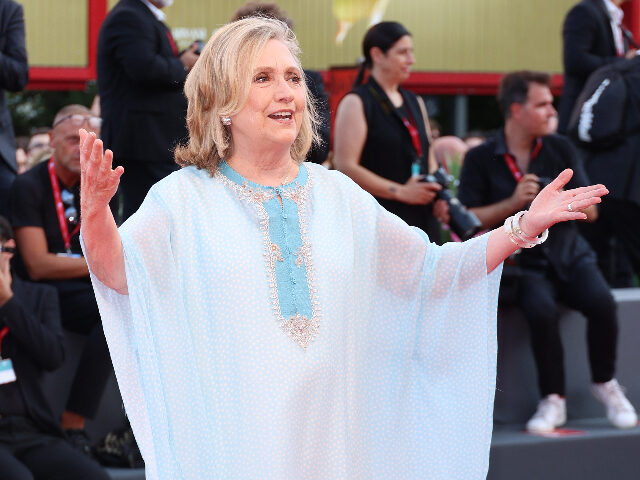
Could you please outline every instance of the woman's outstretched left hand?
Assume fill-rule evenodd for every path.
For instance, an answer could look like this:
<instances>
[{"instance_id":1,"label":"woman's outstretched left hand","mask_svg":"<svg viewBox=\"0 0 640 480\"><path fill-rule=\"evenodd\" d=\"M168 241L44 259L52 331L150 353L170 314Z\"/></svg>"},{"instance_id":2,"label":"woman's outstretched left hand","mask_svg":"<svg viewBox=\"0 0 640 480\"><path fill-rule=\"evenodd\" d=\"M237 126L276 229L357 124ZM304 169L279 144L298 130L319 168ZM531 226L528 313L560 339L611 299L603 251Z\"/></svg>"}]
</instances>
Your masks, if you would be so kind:
<instances>
[{"instance_id":1,"label":"woman's outstretched left hand","mask_svg":"<svg viewBox=\"0 0 640 480\"><path fill-rule=\"evenodd\" d=\"M586 220L587 216L582 210L601 201L601 197L609 192L604 185L599 184L567 190L562 189L572 177L573 173L572 169L565 169L548 185L538 193L527 212L520 221L520 225L524 233L530 236L535 237L551 226L557 223L570 220Z\"/></svg>"}]
</instances>

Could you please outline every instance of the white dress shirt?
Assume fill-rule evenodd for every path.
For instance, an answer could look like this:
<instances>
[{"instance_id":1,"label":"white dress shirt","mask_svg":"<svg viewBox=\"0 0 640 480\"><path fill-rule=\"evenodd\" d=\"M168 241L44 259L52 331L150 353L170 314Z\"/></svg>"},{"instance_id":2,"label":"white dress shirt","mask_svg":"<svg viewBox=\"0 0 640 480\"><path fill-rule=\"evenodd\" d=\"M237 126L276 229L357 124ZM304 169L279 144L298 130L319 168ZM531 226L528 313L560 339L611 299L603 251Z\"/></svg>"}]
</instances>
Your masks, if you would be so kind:
<instances>
[{"instance_id":1,"label":"white dress shirt","mask_svg":"<svg viewBox=\"0 0 640 480\"><path fill-rule=\"evenodd\" d=\"M623 35L621 26L624 17L624 13L622 9L614 4L612 0L603 0L607 9L610 18L610 22L614 38L616 49L619 56L623 56L625 52Z\"/></svg>"},{"instance_id":2,"label":"white dress shirt","mask_svg":"<svg viewBox=\"0 0 640 480\"><path fill-rule=\"evenodd\" d=\"M164 22L166 18L166 14L160 9L151 3L147 0L141 0L151 11L153 14L159 21Z\"/></svg>"}]
</instances>

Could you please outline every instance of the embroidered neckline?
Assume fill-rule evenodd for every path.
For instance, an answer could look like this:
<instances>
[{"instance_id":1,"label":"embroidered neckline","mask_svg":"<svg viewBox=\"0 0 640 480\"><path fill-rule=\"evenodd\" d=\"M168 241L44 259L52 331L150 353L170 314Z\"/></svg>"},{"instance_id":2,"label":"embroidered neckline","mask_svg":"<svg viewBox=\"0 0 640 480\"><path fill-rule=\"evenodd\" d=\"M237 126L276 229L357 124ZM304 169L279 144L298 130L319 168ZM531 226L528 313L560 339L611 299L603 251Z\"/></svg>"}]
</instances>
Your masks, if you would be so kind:
<instances>
[{"instance_id":1,"label":"embroidered neckline","mask_svg":"<svg viewBox=\"0 0 640 480\"><path fill-rule=\"evenodd\" d=\"M232 182L241 185L247 184L252 190L261 190L274 192L294 188L298 185L305 186L309 177L307 167L300 163L298 173L294 179L277 187L267 186L251 181L244 177L230 166L224 159L219 166L216 173L220 172L224 176Z\"/></svg>"},{"instance_id":2,"label":"embroidered neckline","mask_svg":"<svg viewBox=\"0 0 640 480\"><path fill-rule=\"evenodd\" d=\"M229 166L226 162L222 162L214 177L233 192L238 199L253 207L257 213L260 230L263 237L264 255L273 313L276 320L282 330L298 345L305 350L318 335L321 317L316 288L311 246L308 236L309 196L312 184L312 173L305 164L300 165L298 174L292 182L278 187L268 187L247 180ZM291 201L296 205L298 218L300 245L295 251L285 252L271 237L269 215L266 204L278 196L282 198L282 218L288 218L283 209L285 200ZM293 288L278 282L276 266L284 263L292 268L304 268L306 280L306 297L303 303L310 305L310 316L301 312ZM280 295L289 295L288 301L296 305L296 311L293 315L283 316L281 308Z\"/></svg>"}]
</instances>

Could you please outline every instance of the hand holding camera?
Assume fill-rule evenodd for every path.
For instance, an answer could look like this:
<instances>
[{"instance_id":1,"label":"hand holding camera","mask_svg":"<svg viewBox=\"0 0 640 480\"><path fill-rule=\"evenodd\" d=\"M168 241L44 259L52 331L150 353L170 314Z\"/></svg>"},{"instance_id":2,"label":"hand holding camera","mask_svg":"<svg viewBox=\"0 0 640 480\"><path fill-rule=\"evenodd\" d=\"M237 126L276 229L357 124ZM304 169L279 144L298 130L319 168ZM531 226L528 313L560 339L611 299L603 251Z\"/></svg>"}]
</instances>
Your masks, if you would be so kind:
<instances>
[{"instance_id":1,"label":"hand holding camera","mask_svg":"<svg viewBox=\"0 0 640 480\"><path fill-rule=\"evenodd\" d=\"M425 205L434 201L438 191L442 188L437 182L426 182L422 176L412 176L406 183L399 188L397 190L395 199L400 202L413 205Z\"/></svg>"},{"instance_id":2,"label":"hand holding camera","mask_svg":"<svg viewBox=\"0 0 640 480\"><path fill-rule=\"evenodd\" d=\"M436 195L438 201L444 201L448 208L448 223L451 230L454 233L463 241L473 237L480 229L482 225L476 215L465 208L450 189L454 178L441 167L434 172L421 178L423 182L428 182L437 183L440 187Z\"/></svg>"},{"instance_id":3,"label":"hand holding camera","mask_svg":"<svg viewBox=\"0 0 640 480\"><path fill-rule=\"evenodd\" d=\"M538 176L531 173L526 173L518 183L514 192L511 197L514 203L516 211L523 209L530 204L542 188L540 185Z\"/></svg>"}]
</instances>

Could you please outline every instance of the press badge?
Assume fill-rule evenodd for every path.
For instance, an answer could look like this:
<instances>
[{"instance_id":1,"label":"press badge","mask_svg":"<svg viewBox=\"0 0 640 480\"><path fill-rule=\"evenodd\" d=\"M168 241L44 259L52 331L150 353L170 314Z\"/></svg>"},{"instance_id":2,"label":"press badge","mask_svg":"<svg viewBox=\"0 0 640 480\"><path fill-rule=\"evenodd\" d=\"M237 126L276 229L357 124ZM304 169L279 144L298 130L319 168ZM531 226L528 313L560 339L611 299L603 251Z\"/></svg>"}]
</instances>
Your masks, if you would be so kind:
<instances>
[{"instance_id":1,"label":"press badge","mask_svg":"<svg viewBox=\"0 0 640 480\"><path fill-rule=\"evenodd\" d=\"M16 376L13 368L11 359L4 359L0 361L0 385L10 383L16 381Z\"/></svg>"}]
</instances>

